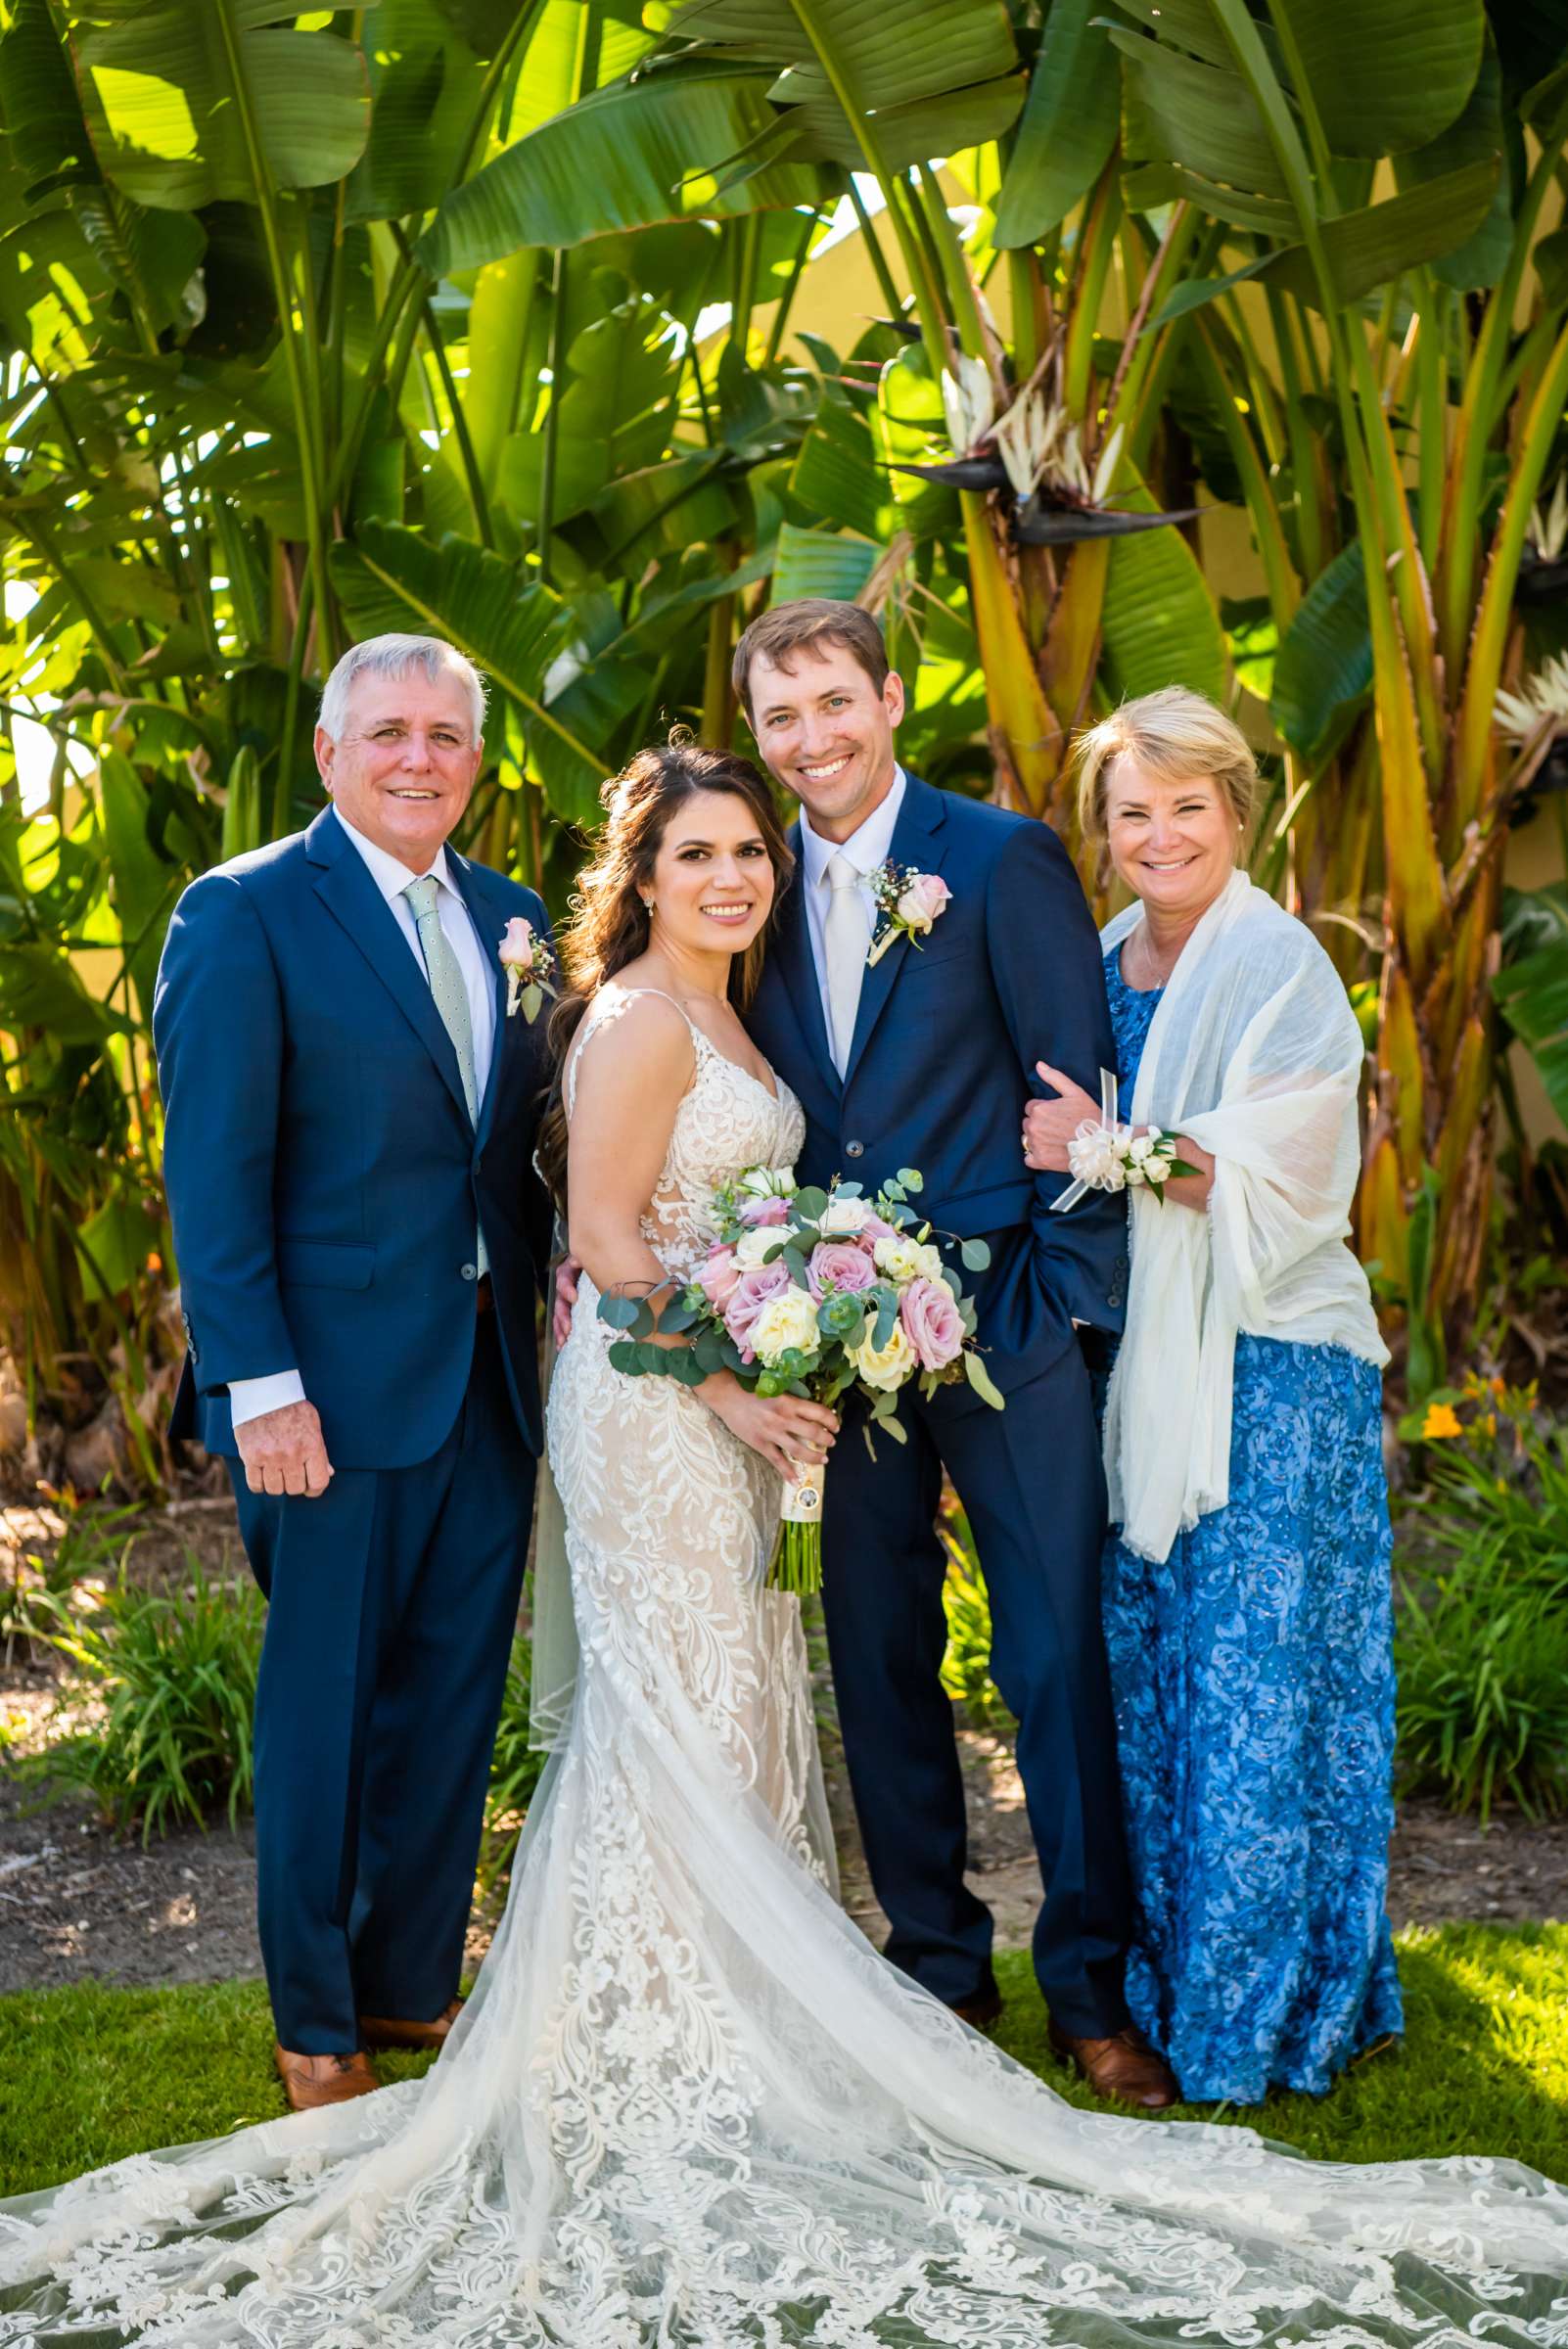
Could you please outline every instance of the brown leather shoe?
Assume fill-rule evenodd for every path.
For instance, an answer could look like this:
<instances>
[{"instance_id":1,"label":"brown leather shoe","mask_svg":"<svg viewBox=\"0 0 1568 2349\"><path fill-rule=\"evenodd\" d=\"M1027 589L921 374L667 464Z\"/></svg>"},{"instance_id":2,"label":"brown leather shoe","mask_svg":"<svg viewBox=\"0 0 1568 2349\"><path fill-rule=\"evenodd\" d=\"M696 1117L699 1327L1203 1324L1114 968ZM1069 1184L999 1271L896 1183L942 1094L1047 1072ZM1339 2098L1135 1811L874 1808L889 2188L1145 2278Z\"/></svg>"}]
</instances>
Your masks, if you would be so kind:
<instances>
[{"instance_id":1,"label":"brown leather shoe","mask_svg":"<svg viewBox=\"0 0 1568 2349\"><path fill-rule=\"evenodd\" d=\"M305 2111L340 2103L376 2091L382 2085L364 2050L341 2054L313 2054L291 2051L276 2044L273 2058L292 2110Z\"/></svg>"},{"instance_id":2,"label":"brown leather shoe","mask_svg":"<svg viewBox=\"0 0 1568 2349\"><path fill-rule=\"evenodd\" d=\"M1076 2037L1064 2032L1052 2019L1047 2035L1054 2053L1072 2064L1100 2097L1136 2109L1160 2110L1180 2101L1178 2087L1169 2067L1133 2025L1108 2037Z\"/></svg>"},{"instance_id":3,"label":"brown leather shoe","mask_svg":"<svg viewBox=\"0 0 1568 2349\"><path fill-rule=\"evenodd\" d=\"M973 2028L983 2031L988 2030L999 2020L1004 2008L1004 2003L998 1989L993 1984L966 2000L948 2003L952 2011Z\"/></svg>"},{"instance_id":4,"label":"brown leather shoe","mask_svg":"<svg viewBox=\"0 0 1568 2349\"><path fill-rule=\"evenodd\" d=\"M364 2044L370 2050L427 2050L439 2049L444 2043L463 2008L464 2001L458 1996L435 2019L426 2021L360 2016L359 2024Z\"/></svg>"}]
</instances>

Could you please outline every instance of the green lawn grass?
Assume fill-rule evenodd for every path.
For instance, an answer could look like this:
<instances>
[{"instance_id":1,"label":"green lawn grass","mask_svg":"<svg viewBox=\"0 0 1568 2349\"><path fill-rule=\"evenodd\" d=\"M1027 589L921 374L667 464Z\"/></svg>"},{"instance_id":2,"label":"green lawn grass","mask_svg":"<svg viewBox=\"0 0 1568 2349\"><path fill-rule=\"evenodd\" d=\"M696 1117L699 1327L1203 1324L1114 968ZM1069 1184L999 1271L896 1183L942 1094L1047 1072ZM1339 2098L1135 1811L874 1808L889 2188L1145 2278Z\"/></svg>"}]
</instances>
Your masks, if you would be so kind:
<instances>
[{"instance_id":1,"label":"green lawn grass","mask_svg":"<svg viewBox=\"0 0 1568 2349\"><path fill-rule=\"evenodd\" d=\"M1324 2100L1278 2096L1262 2108L1222 2113L1314 2155L1360 2162L1458 2152L1508 2155L1568 2182L1568 1926L1453 1925L1404 1934L1400 1946L1409 2027L1405 2047L1358 2065ZM142 1991L88 1985L0 1998L0 2194L30 2190L137 2150L210 2137L278 2115L284 2104L270 2062L272 2036L263 1988L248 1983ZM1025 1952L1000 1955L996 1971L1008 2001L999 2043L1077 2104L1092 2101L1048 2054L1043 2010ZM429 2057L381 2057L387 2081L417 2075Z\"/></svg>"}]
</instances>

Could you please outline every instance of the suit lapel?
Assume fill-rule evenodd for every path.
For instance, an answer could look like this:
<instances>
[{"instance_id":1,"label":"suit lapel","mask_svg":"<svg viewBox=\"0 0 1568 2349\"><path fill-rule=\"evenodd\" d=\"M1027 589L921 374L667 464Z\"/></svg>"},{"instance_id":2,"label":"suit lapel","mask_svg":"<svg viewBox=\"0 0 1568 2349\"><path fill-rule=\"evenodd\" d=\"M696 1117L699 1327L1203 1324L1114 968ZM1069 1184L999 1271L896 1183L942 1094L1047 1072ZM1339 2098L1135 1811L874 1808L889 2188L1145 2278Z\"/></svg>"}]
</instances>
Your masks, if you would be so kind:
<instances>
[{"instance_id":1,"label":"suit lapel","mask_svg":"<svg viewBox=\"0 0 1568 2349\"><path fill-rule=\"evenodd\" d=\"M837 1095L843 1086L831 1053L821 996L821 985L811 944L805 894L807 884L798 825L791 828L790 843L796 856L796 879L781 908L772 947L792 1012L814 1069L832 1094Z\"/></svg>"},{"instance_id":2,"label":"suit lapel","mask_svg":"<svg viewBox=\"0 0 1568 2349\"><path fill-rule=\"evenodd\" d=\"M942 794L912 775L906 775L904 798L891 843L889 861L896 866L909 866L921 871L940 871L945 848L942 836L945 821ZM847 1091L872 1034L888 1002L899 972L913 948L906 935L899 935L873 966L868 964L862 983L853 1035L843 1082Z\"/></svg>"},{"instance_id":3,"label":"suit lapel","mask_svg":"<svg viewBox=\"0 0 1568 2349\"><path fill-rule=\"evenodd\" d=\"M315 819L306 834L306 852L314 869L315 893L345 930L430 1053L466 1123L468 1112L455 1051L438 1013L423 966L366 865L330 808Z\"/></svg>"},{"instance_id":4,"label":"suit lapel","mask_svg":"<svg viewBox=\"0 0 1568 2349\"><path fill-rule=\"evenodd\" d=\"M503 1046L507 1040L506 977L496 950L506 923L485 901L484 870L456 853L448 844L446 854L448 868L468 910L489 981L494 1008L491 1056L477 1126L477 1139L484 1136L495 1101L500 1074Z\"/></svg>"}]
</instances>

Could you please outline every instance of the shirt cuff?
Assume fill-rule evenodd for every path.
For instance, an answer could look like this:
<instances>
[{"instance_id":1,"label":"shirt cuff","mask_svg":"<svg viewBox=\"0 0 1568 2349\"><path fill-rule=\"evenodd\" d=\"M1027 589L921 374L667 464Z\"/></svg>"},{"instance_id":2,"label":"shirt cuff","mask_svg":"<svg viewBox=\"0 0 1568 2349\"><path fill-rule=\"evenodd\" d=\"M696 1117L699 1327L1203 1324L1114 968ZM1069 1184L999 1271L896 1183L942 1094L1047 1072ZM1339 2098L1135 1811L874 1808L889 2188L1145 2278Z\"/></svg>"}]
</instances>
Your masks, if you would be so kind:
<instances>
[{"instance_id":1,"label":"shirt cuff","mask_svg":"<svg viewBox=\"0 0 1568 2349\"><path fill-rule=\"evenodd\" d=\"M285 1371L256 1378L228 1381L232 1427L236 1428L259 1416L306 1399L301 1376L296 1367Z\"/></svg>"}]
</instances>

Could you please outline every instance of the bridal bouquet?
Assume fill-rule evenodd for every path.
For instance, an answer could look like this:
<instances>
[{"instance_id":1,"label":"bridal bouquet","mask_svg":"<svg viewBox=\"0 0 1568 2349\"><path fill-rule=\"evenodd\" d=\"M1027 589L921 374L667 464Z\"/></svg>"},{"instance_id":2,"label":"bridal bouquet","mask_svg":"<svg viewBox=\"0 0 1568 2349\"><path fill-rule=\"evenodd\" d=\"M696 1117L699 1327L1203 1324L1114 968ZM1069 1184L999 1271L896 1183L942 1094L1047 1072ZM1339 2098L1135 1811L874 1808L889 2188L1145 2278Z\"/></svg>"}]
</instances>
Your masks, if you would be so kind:
<instances>
[{"instance_id":1,"label":"bridal bouquet","mask_svg":"<svg viewBox=\"0 0 1568 2349\"><path fill-rule=\"evenodd\" d=\"M897 1416L899 1393L913 1379L928 1397L940 1385L965 1378L989 1405L1004 1407L975 1344L977 1313L907 1199L923 1187L919 1172L905 1168L867 1201L859 1183L837 1181L827 1188L798 1186L791 1169L753 1167L720 1187L713 1200L717 1235L694 1279L667 1304L657 1325L662 1335L685 1334L689 1344L672 1348L650 1344L655 1318L647 1304L624 1296L600 1298L598 1315L623 1334L610 1348L610 1362L628 1375L665 1375L693 1387L722 1367L764 1396L791 1394L831 1405L855 1386L869 1399L871 1425L906 1442ZM819 1589L823 1465L803 1463L799 1480L785 1485L780 1546L769 1579L777 1587L803 1593ZM959 1243L964 1267L979 1272L991 1261L984 1241Z\"/></svg>"}]
</instances>

